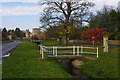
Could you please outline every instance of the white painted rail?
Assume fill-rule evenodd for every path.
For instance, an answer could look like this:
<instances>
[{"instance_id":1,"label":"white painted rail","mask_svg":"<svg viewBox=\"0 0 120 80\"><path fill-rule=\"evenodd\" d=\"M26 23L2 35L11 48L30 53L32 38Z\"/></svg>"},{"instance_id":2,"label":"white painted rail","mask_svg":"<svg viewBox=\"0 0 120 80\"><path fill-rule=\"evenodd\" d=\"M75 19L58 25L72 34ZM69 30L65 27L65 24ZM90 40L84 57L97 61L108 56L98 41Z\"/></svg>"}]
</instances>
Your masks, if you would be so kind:
<instances>
[{"instance_id":1,"label":"white painted rail","mask_svg":"<svg viewBox=\"0 0 120 80\"><path fill-rule=\"evenodd\" d=\"M52 46L50 46L46 47L53 50L51 51L45 51L45 52L49 52L56 56L58 55L58 53L73 53L74 56L76 52L77 54L78 57L80 53L83 54L83 53L96 54L98 59L99 55L98 57L98 47L90 47L76 46L63 46L65 47L57 46L50 47ZM44 54L44 50L42 46L40 46L40 54L42 54L42 59L44 59ZM73 49L72 52L70 51L67 52L63 51L58 51L58 49L65 49L63 50L68 49ZM85 52L84 49L93 49L97 51L95 52ZM80 49L81 49L81 50L80 51ZM78 51L76 51L76 50L77 50Z\"/></svg>"},{"instance_id":2,"label":"white painted rail","mask_svg":"<svg viewBox=\"0 0 120 80\"><path fill-rule=\"evenodd\" d=\"M42 54L42 59L44 59L44 53L43 48L44 47L40 46L40 54Z\"/></svg>"}]
</instances>

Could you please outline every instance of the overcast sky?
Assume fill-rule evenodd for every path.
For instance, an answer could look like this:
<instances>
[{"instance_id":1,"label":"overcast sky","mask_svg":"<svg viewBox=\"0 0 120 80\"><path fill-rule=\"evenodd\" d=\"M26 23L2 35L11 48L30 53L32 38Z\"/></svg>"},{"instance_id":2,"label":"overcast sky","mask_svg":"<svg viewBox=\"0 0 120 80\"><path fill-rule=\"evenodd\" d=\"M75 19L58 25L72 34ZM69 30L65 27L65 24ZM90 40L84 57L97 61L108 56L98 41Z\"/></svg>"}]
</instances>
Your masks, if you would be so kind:
<instances>
[{"instance_id":1,"label":"overcast sky","mask_svg":"<svg viewBox=\"0 0 120 80\"><path fill-rule=\"evenodd\" d=\"M40 0L2 0L0 6L0 14L2 17L0 20L1 22L2 20L2 25L0 23L0 26L5 27L8 29L16 29L14 28L18 27L23 30L29 29L31 32L33 27L34 29L35 27L38 28L40 24L39 19L41 13L42 15L42 10L43 10L45 6L39 6L38 3ZM99 10L104 6L102 5L110 5L114 7L117 7L118 5L119 0L89 0L87 1L92 1L96 4L93 8L94 11Z\"/></svg>"}]
</instances>

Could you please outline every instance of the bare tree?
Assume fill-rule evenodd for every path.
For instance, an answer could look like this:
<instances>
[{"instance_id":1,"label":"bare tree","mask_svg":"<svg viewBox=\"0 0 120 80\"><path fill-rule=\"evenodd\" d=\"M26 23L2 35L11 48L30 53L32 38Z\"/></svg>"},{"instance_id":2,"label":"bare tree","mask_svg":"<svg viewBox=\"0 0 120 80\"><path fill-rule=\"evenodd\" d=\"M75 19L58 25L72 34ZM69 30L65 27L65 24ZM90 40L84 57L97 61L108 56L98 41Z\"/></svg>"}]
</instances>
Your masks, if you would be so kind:
<instances>
[{"instance_id":1,"label":"bare tree","mask_svg":"<svg viewBox=\"0 0 120 80\"><path fill-rule=\"evenodd\" d=\"M69 25L80 26L81 28L83 21L87 21L87 17L89 10L88 12L89 8L90 8L95 5L94 4L94 3L86 1L72 2L73 1L69 2L71 1L67 2L68 1L64 2L60 1L56 2L49 2L45 1L47 2L40 2L40 5L46 5L48 6L44 9L44 13L40 19L40 21L42 25L42 27L46 28L61 24L64 25L64 29L66 33L64 36L65 36L64 45L68 44L67 43L67 34L68 36L67 31L67 27L69 27Z\"/></svg>"}]
</instances>

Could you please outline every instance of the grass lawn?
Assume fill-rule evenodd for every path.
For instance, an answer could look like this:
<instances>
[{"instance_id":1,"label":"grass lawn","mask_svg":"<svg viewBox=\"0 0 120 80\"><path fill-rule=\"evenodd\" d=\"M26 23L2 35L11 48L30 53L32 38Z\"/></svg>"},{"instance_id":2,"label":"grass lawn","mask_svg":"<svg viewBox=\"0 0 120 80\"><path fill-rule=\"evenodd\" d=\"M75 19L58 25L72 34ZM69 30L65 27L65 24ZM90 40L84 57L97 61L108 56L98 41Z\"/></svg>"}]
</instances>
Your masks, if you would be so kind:
<instances>
[{"instance_id":1,"label":"grass lawn","mask_svg":"<svg viewBox=\"0 0 120 80\"><path fill-rule=\"evenodd\" d=\"M54 60L52 59L48 59L45 54L45 58L46 59L42 60L41 57L39 50L39 46L38 48L37 44L30 42L26 43L22 43L8 58L2 63L2 74L3 72L2 77L5 78L72 78L72 76L65 72L63 68Z\"/></svg>"},{"instance_id":2,"label":"grass lawn","mask_svg":"<svg viewBox=\"0 0 120 80\"><path fill-rule=\"evenodd\" d=\"M111 48L110 46L109 51L108 53L104 53L103 50L103 48L101 47L99 47L99 59L97 60L93 60L95 61L91 60L84 59L82 60L86 63L84 64L81 66L80 66L82 71L87 75L93 78L118 78L118 54L119 54L118 52L120 48ZM52 41L46 42L48 41L43 41L42 45L43 44L44 46L48 45L46 46L53 46L51 45L56 44L56 46L58 46L60 45L56 42ZM90 54L84 53L81 55L87 56L96 57L96 54ZM84 49L85 53L87 51L92 51L90 50ZM91 52L97 52L95 51L91 50L93 51ZM66 53L68 54L73 54L71 53ZM65 53L61 53L64 54L65 54Z\"/></svg>"},{"instance_id":3,"label":"grass lawn","mask_svg":"<svg viewBox=\"0 0 120 80\"><path fill-rule=\"evenodd\" d=\"M85 64L81 66L81 70L86 74L89 76L93 77L94 78L118 78L118 51L112 50L111 49L108 53L104 53L101 49L99 52L99 55L100 59L92 61L91 60L87 60L87 62Z\"/></svg>"},{"instance_id":4,"label":"grass lawn","mask_svg":"<svg viewBox=\"0 0 120 80\"><path fill-rule=\"evenodd\" d=\"M15 40L10 40L8 41L4 41L0 42L1 43L9 43L14 41Z\"/></svg>"}]
</instances>

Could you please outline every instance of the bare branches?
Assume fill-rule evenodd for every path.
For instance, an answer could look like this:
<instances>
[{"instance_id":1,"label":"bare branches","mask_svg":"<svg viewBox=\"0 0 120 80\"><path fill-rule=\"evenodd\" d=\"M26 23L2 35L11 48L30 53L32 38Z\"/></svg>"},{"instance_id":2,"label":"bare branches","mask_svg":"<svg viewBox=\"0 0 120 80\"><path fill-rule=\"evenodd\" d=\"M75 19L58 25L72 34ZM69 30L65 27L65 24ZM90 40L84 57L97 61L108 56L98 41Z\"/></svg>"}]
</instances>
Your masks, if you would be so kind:
<instances>
[{"instance_id":1,"label":"bare branches","mask_svg":"<svg viewBox=\"0 0 120 80\"><path fill-rule=\"evenodd\" d=\"M59 3L60 2L54 2L55 5L62 11L65 16L67 16L67 14L66 14L64 9L62 8L63 4L63 2Z\"/></svg>"},{"instance_id":2,"label":"bare branches","mask_svg":"<svg viewBox=\"0 0 120 80\"><path fill-rule=\"evenodd\" d=\"M53 18L49 18L54 20L58 19L63 23L65 23L64 20L58 17L51 17Z\"/></svg>"},{"instance_id":3,"label":"bare branches","mask_svg":"<svg viewBox=\"0 0 120 80\"><path fill-rule=\"evenodd\" d=\"M45 23L45 24L54 24L54 23L56 24L57 22L66 26L70 24L73 24L73 23L70 22L77 21L77 23L74 23L74 24L78 24L78 22L81 22L81 21L87 21L87 19L88 17L85 17L86 15L88 15L89 12L89 8L90 8L95 5L94 4L90 2L86 2L86 1L80 1L80 2L62 2L62 1L58 1L58 2L43 2L41 5L45 5L46 3L47 7L44 9L44 13L46 13L49 14L49 16L48 15L44 15L44 18L41 18L41 21L44 22L42 24ZM76 18L78 18L78 20L75 20ZM63 18L60 17L61 15ZM73 21L70 20L73 20ZM73 18L71 19L71 18Z\"/></svg>"}]
</instances>

